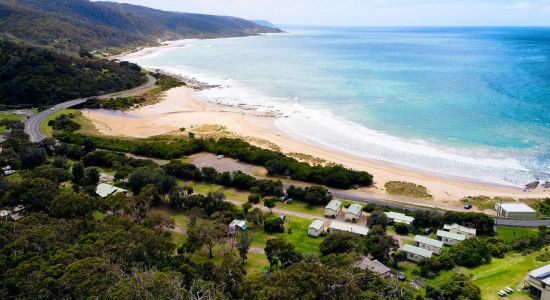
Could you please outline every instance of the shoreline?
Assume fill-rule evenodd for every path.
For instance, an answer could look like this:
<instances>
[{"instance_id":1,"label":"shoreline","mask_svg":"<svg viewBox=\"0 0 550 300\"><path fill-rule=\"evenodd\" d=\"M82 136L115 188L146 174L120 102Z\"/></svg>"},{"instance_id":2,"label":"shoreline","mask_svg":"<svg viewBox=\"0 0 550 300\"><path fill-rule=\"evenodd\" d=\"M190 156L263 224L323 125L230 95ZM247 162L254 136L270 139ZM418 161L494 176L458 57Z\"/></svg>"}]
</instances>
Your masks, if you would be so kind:
<instances>
[{"instance_id":1,"label":"shoreline","mask_svg":"<svg viewBox=\"0 0 550 300\"><path fill-rule=\"evenodd\" d=\"M366 192L390 196L383 190L384 182L396 180L411 182L426 186L435 199L425 203L428 204L446 203L453 202L460 206L459 199L469 196L480 196L522 198L542 198L550 196L550 190L540 188L527 192L519 188L436 174L401 166L394 164L360 157L303 141L284 132L276 126L276 115L236 106L227 106L213 103L199 96L196 90L186 85L167 91L160 102L123 113L112 113L104 111L84 110L83 115L90 120L101 134L141 138L165 134L186 134L191 132L204 137L219 137L224 136L242 138L253 144L286 153L300 153L312 158L318 158L329 162L341 164L350 168L367 171L374 176L375 187L359 189Z\"/></svg>"}]
</instances>

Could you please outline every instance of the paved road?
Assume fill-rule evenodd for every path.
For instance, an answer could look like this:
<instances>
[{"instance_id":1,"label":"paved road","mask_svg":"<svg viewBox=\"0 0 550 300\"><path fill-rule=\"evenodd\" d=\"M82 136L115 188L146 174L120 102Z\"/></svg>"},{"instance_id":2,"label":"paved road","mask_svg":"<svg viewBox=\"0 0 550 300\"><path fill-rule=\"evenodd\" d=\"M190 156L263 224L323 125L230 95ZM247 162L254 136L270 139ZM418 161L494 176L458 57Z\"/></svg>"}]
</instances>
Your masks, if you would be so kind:
<instances>
[{"instance_id":1,"label":"paved road","mask_svg":"<svg viewBox=\"0 0 550 300\"><path fill-rule=\"evenodd\" d=\"M63 109L69 108L86 102L88 98L78 98L80 99L75 99L58 104L50 108L32 116L25 122L25 132L29 135L32 142L38 142L46 138L44 134L40 132L40 124L49 116ZM154 87L156 83L156 79L148 74L147 77L147 82L141 86L125 91L119 92L98 96L99 99L106 99L112 97L125 97L143 93Z\"/></svg>"}]
</instances>

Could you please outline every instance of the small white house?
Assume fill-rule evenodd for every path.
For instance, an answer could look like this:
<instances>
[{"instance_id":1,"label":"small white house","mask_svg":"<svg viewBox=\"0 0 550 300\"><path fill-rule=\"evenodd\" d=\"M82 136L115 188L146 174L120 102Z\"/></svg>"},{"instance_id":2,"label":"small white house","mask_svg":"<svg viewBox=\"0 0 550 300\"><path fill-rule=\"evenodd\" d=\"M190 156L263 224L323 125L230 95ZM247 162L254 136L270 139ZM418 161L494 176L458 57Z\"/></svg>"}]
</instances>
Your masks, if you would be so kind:
<instances>
[{"instance_id":1,"label":"small white house","mask_svg":"<svg viewBox=\"0 0 550 300\"><path fill-rule=\"evenodd\" d=\"M497 211L497 215L502 218L508 218L529 219L536 218L536 212L534 209L523 203L515 202L517 203L497 203L495 206L495 210Z\"/></svg>"},{"instance_id":2,"label":"small white house","mask_svg":"<svg viewBox=\"0 0 550 300\"><path fill-rule=\"evenodd\" d=\"M325 229L325 222L322 220L314 220L310 225L308 228L308 234L309 236L318 237L322 234Z\"/></svg>"},{"instance_id":3,"label":"small white house","mask_svg":"<svg viewBox=\"0 0 550 300\"><path fill-rule=\"evenodd\" d=\"M449 232L463 235L467 238L472 238L476 236L476 230L477 229L459 225L459 224L454 223L456 224L445 224L444 226L444 230Z\"/></svg>"},{"instance_id":4,"label":"small white house","mask_svg":"<svg viewBox=\"0 0 550 300\"><path fill-rule=\"evenodd\" d=\"M532 271L528 273L527 283L529 287L529 294L535 299L546 300L550 300L550 264Z\"/></svg>"},{"instance_id":5,"label":"small white house","mask_svg":"<svg viewBox=\"0 0 550 300\"><path fill-rule=\"evenodd\" d=\"M119 193L127 193L128 191L124 189L105 183L101 183L97 185L96 190L96 194L103 198L107 197L107 196Z\"/></svg>"},{"instance_id":6,"label":"small white house","mask_svg":"<svg viewBox=\"0 0 550 300\"><path fill-rule=\"evenodd\" d=\"M338 200L333 200L328 203L328 204L325 208L325 209L324 213L326 217L329 217L336 218L340 212L342 208L342 202Z\"/></svg>"},{"instance_id":7,"label":"small white house","mask_svg":"<svg viewBox=\"0 0 550 300\"><path fill-rule=\"evenodd\" d=\"M463 241L467 238L463 235L442 230L438 230L437 233L438 240L442 241L444 244L449 245L453 245Z\"/></svg>"},{"instance_id":8,"label":"small white house","mask_svg":"<svg viewBox=\"0 0 550 300\"><path fill-rule=\"evenodd\" d=\"M421 248L432 251L433 253L437 254L441 254L444 244L442 241L440 241L423 236L419 235L416 235L414 240L415 244L415 246Z\"/></svg>"},{"instance_id":9,"label":"small white house","mask_svg":"<svg viewBox=\"0 0 550 300\"><path fill-rule=\"evenodd\" d=\"M428 259L432 257L433 254L432 251L414 246L407 244L403 246L402 250L406 253L407 259L418 262L424 259Z\"/></svg>"},{"instance_id":10,"label":"small white house","mask_svg":"<svg viewBox=\"0 0 550 300\"><path fill-rule=\"evenodd\" d=\"M334 221L333 223L332 221L328 229L329 232L340 231L346 231L361 235L362 236L366 236L370 230L366 227L352 224Z\"/></svg>"},{"instance_id":11,"label":"small white house","mask_svg":"<svg viewBox=\"0 0 550 300\"><path fill-rule=\"evenodd\" d=\"M351 205L350 205L345 214L345 220L347 221L356 222L360 220L362 213L363 208L361 205L357 204L353 204Z\"/></svg>"},{"instance_id":12,"label":"small white house","mask_svg":"<svg viewBox=\"0 0 550 300\"><path fill-rule=\"evenodd\" d=\"M385 213L388 218L389 223L404 223L408 225L412 225L411 224L414 220L414 218L401 213L393 212L389 211L391 212L385 212Z\"/></svg>"},{"instance_id":13,"label":"small white house","mask_svg":"<svg viewBox=\"0 0 550 300\"><path fill-rule=\"evenodd\" d=\"M228 229L229 234L234 234L238 231L246 231L248 227L246 221L237 219L234 219L229 225L229 231Z\"/></svg>"}]
</instances>

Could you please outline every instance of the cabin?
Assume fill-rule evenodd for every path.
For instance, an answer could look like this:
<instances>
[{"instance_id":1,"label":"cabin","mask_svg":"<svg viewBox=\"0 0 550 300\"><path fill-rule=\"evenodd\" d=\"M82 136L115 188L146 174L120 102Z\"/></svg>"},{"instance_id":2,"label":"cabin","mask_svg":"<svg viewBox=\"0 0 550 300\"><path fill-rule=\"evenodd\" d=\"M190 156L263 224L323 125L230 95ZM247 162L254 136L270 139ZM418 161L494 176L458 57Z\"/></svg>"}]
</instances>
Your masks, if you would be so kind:
<instances>
[{"instance_id":1,"label":"cabin","mask_svg":"<svg viewBox=\"0 0 550 300\"><path fill-rule=\"evenodd\" d=\"M342 208L342 202L338 200L331 200L325 208L324 215L327 217L336 218L340 212Z\"/></svg>"},{"instance_id":2,"label":"cabin","mask_svg":"<svg viewBox=\"0 0 550 300\"><path fill-rule=\"evenodd\" d=\"M463 235L467 238L471 238L476 237L476 230L477 229L459 225L459 224L454 223L456 224L445 224L443 229L449 232Z\"/></svg>"},{"instance_id":3,"label":"cabin","mask_svg":"<svg viewBox=\"0 0 550 300\"><path fill-rule=\"evenodd\" d=\"M247 222L243 220L235 219L229 225L228 233L232 235L236 233L238 231L246 231L248 227L247 224Z\"/></svg>"},{"instance_id":4,"label":"cabin","mask_svg":"<svg viewBox=\"0 0 550 300\"><path fill-rule=\"evenodd\" d=\"M404 223L408 225L412 225L411 224L414 220L414 218L401 213L393 212L389 211L391 212L385 212L386 215L390 224L397 223Z\"/></svg>"},{"instance_id":5,"label":"cabin","mask_svg":"<svg viewBox=\"0 0 550 300\"><path fill-rule=\"evenodd\" d=\"M495 204L495 209L497 212L497 216L504 218L529 219L533 219L537 217L536 211L532 208L525 204L517 202L518 203L499 203Z\"/></svg>"},{"instance_id":6,"label":"cabin","mask_svg":"<svg viewBox=\"0 0 550 300\"><path fill-rule=\"evenodd\" d=\"M534 270L528 273L528 277L526 281L528 288L529 294L535 299L546 300L550 300L550 264L543 267Z\"/></svg>"},{"instance_id":7,"label":"cabin","mask_svg":"<svg viewBox=\"0 0 550 300\"><path fill-rule=\"evenodd\" d=\"M437 233L438 240L443 242L444 244L449 245L453 245L463 241L467 238L463 235L442 230L438 230Z\"/></svg>"},{"instance_id":8,"label":"cabin","mask_svg":"<svg viewBox=\"0 0 550 300\"><path fill-rule=\"evenodd\" d=\"M413 261L418 262L424 259L428 259L432 257L433 254L432 251L414 246L413 245L405 244L402 249L406 254L407 259Z\"/></svg>"},{"instance_id":9,"label":"cabin","mask_svg":"<svg viewBox=\"0 0 550 300\"><path fill-rule=\"evenodd\" d=\"M415 246L421 248L432 251L433 253L437 254L441 254L444 244L442 241L437 240L429 238L424 236L418 235L416 235L414 240L415 244Z\"/></svg>"},{"instance_id":10,"label":"cabin","mask_svg":"<svg viewBox=\"0 0 550 300\"><path fill-rule=\"evenodd\" d=\"M117 193L122 193L126 194L128 191L124 189L120 188L117 187L110 184L104 183L99 183L96 188L96 192L100 197L104 198L110 195L119 194Z\"/></svg>"},{"instance_id":11,"label":"cabin","mask_svg":"<svg viewBox=\"0 0 550 300\"><path fill-rule=\"evenodd\" d=\"M365 236L368 234L369 230L367 227L356 225L351 224L347 223L333 221L330 225L328 229L328 232L333 233L331 232L340 231L345 231L350 232L361 235L361 236Z\"/></svg>"},{"instance_id":12,"label":"cabin","mask_svg":"<svg viewBox=\"0 0 550 300\"><path fill-rule=\"evenodd\" d=\"M322 220L315 220L309 225L308 230L308 234L309 236L318 237L324 232L325 228L325 222Z\"/></svg>"},{"instance_id":13,"label":"cabin","mask_svg":"<svg viewBox=\"0 0 550 300\"><path fill-rule=\"evenodd\" d=\"M373 272L378 274L382 278L387 278L391 276L391 269L381 263L377 260L372 261L366 257L362 257L364 258L353 265L356 267L362 270L367 270L367 269Z\"/></svg>"},{"instance_id":14,"label":"cabin","mask_svg":"<svg viewBox=\"0 0 550 300\"><path fill-rule=\"evenodd\" d=\"M347 221L356 222L360 220L362 213L363 208L361 205L357 204L353 204L351 205L350 205L345 214L345 220Z\"/></svg>"}]
</instances>

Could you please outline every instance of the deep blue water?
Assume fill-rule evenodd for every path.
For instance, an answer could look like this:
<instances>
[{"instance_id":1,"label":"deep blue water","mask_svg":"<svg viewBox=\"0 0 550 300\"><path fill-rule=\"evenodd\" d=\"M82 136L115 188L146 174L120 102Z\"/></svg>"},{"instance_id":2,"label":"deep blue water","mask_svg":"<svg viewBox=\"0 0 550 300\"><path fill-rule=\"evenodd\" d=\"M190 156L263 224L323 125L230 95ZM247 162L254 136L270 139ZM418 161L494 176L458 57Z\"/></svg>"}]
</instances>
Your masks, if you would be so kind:
<instances>
[{"instance_id":1,"label":"deep blue water","mask_svg":"<svg viewBox=\"0 0 550 300\"><path fill-rule=\"evenodd\" d=\"M497 183L521 185L536 178L549 179L550 159L550 28L288 28L288 33L257 37L191 41L183 42L188 46L161 50L152 55L131 59L145 66L159 67L189 75L213 83L223 84L225 88L203 92L205 96L219 102L257 104L281 112L287 117L276 122L281 129L310 141L365 157L387 161L428 171Z\"/></svg>"}]
</instances>

